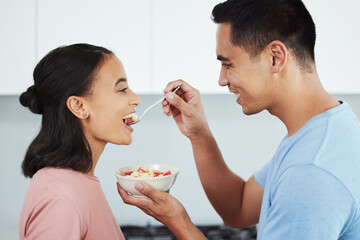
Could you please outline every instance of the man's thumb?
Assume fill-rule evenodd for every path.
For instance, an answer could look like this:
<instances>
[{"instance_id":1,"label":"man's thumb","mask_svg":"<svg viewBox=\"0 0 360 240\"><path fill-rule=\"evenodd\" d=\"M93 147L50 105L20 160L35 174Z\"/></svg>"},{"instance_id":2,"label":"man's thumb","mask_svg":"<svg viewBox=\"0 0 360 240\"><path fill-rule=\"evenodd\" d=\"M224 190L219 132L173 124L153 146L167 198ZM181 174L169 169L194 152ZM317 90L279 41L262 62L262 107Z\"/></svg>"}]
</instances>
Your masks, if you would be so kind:
<instances>
[{"instance_id":1,"label":"man's thumb","mask_svg":"<svg viewBox=\"0 0 360 240\"><path fill-rule=\"evenodd\" d=\"M183 99L174 93L172 92L168 92L165 96L166 100L172 105L177 108L181 111L185 110L183 109L185 105L184 103L185 103Z\"/></svg>"},{"instance_id":2,"label":"man's thumb","mask_svg":"<svg viewBox=\"0 0 360 240\"><path fill-rule=\"evenodd\" d=\"M135 189L144 195L148 197L153 198L155 194L156 191L155 190L152 186L142 181L137 181L135 184Z\"/></svg>"}]
</instances>

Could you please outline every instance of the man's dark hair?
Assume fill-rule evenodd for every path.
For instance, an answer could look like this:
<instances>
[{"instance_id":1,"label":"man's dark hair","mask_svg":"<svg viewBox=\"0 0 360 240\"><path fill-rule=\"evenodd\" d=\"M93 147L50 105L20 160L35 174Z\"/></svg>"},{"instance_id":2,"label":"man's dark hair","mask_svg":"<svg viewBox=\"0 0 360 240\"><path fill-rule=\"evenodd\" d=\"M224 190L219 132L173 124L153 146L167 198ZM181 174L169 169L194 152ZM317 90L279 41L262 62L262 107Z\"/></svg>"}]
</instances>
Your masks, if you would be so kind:
<instances>
[{"instance_id":1,"label":"man's dark hair","mask_svg":"<svg viewBox=\"0 0 360 240\"><path fill-rule=\"evenodd\" d=\"M311 16L301 0L229 0L215 6L212 12L212 18L215 23L231 23L231 40L234 45L243 47L249 53L251 57L257 56L271 41L278 40L284 43L293 53L302 67L309 68L309 60L314 64L314 49L316 36L314 23Z\"/></svg>"},{"instance_id":2,"label":"man's dark hair","mask_svg":"<svg viewBox=\"0 0 360 240\"><path fill-rule=\"evenodd\" d=\"M107 57L112 55L112 52L104 48L87 44L75 44L73 45L60 47L53 50L44 57L36 66L33 73L34 85L30 86L26 92L22 93L19 99L22 105L29 108L33 113L42 114L42 123L40 131L29 147L22 163L22 172L27 177L31 177L39 170L45 167L53 167L70 168L85 173L91 170L93 162L91 149L77 119L66 106L67 99L71 96L84 96L89 94L97 72Z\"/></svg>"}]
</instances>

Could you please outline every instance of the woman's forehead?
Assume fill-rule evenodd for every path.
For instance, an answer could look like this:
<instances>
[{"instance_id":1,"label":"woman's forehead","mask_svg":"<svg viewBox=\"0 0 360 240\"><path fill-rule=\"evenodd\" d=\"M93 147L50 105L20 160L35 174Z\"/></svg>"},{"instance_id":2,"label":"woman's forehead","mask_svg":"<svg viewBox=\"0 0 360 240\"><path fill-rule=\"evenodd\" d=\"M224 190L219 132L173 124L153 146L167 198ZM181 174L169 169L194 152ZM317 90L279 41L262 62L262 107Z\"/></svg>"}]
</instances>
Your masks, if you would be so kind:
<instances>
[{"instance_id":1,"label":"woman's forehead","mask_svg":"<svg viewBox=\"0 0 360 240\"><path fill-rule=\"evenodd\" d=\"M127 79L126 73L124 67L122 63L116 56L112 56L112 57L105 59L103 64L99 70L97 74L97 79L101 81L102 80L103 80L110 83L115 85L116 81L118 81L118 79Z\"/></svg>"}]
</instances>

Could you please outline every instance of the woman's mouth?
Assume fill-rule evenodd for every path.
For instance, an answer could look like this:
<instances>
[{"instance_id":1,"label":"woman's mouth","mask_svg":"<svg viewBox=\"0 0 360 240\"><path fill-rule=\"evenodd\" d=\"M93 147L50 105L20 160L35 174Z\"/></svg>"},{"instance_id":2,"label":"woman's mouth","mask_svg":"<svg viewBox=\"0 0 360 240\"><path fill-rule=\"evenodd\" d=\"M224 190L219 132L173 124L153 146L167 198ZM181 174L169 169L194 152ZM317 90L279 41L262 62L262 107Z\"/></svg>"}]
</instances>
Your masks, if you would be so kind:
<instances>
[{"instance_id":1,"label":"woman's mouth","mask_svg":"<svg viewBox=\"0 0 360 240\"><path fill-rule=\"evenodd\" d=\"M132 113L125 115L123 118L123 122L127 125L128 125L135 122L139 120L138 115L137 117L136 113Z\"/></svg>"}]
</instances>

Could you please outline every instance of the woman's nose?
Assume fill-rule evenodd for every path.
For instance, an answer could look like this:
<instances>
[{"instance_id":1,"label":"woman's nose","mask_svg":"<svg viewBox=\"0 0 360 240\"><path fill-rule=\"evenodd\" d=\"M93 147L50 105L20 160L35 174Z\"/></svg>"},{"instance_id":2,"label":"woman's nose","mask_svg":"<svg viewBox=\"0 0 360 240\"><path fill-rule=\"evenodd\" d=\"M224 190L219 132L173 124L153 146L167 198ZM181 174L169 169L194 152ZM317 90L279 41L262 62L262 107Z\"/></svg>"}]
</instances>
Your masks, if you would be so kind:
<instances>
[{"instance_id":1,"label":"woman's nose","mask_svg":"<svg viewBox=\"0 0 360 240\"><path fill-rule=\"evenodd\" d=\"M135 92L131 91L132 95L130 100L131 104L132 105L136 106L140 105L141 101L139 97Z\"/></svg>"}]
</instances>

